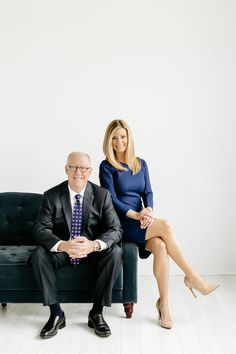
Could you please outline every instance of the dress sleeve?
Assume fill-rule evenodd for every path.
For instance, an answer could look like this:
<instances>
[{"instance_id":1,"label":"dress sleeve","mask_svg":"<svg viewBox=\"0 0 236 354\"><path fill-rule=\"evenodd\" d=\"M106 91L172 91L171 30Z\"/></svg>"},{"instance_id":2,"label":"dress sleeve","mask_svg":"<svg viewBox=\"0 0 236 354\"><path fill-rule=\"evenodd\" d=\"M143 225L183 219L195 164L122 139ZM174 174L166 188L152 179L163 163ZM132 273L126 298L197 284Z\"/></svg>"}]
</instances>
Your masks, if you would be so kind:
<instances>
[{"instance_id":1,"label":"dress sleeve","mask_svg":"<svg viewBox=\"0 0 236 354\"><path fill-rule=\"evenodd\" d=\"M153 208L153 194L150 181L148 169L146 162L143 159L143 166L145 182L145 188L143 193L142 196L144 207L149 207Z\"/></svg>"},{"instance_id":2,"label":"dress sleeve","mask_svg":"<svg viewBox=\"0 0 236 354\"><path fill-rule=\"evenodd\" d=\"M112 200L114 206L116 211L120 214L125 215L131 209L126 204L121 202L117 197L117 195L115 189L112 171L113 167L108 163L104 161L100 164L99 173L99 177L101 186L109 190L111 194Z\"/></svg>"}]
</instances>

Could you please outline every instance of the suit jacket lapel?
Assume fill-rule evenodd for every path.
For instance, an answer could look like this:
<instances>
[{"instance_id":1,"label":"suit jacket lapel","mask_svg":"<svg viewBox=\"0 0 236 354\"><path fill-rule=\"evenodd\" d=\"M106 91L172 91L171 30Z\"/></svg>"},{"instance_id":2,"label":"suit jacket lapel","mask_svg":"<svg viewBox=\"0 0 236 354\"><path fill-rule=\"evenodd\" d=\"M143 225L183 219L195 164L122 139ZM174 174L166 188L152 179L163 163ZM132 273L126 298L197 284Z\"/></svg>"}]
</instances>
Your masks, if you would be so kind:
<instances>
[{"instance_id":1,"label":"suit jacket lapel","mask_svg":"<svg viewBox=\"0 0 236 354\"><path fill-rule=\"evenodd\" d=\"M83 228L87 221L87 220L94 196L92 187L90 183L88 182L86 187L83 202L83 207L82 211L83 215Z\"/></svg>"},{"instance_id":2,"label":"suit jacket lapel","mask_svg":"<svg viewBox=\"0 0 236 354\"><path fill-rule=\"evenodd\" d=\"M72 214L70 198L68 186L67 182L66 182L61 193L61 200L62 206L66 220L69 231L71 234L71 226Z\"/></svg>"}]
</instances>

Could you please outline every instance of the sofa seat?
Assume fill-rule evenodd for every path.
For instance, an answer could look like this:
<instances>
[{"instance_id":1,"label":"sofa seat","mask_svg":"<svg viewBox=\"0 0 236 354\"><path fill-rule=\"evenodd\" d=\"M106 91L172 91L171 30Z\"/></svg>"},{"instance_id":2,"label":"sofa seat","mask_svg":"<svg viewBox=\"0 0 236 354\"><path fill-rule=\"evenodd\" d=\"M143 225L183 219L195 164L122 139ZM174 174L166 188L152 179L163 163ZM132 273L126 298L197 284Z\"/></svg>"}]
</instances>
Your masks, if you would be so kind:
<instances>
[{"instance_id":1,"label":"sofa seat","mask_svg":"<svg viewBox=\"0 0 236 354\"><path fill-rule=\"evenodd\" d=\"M0 262L1 266L0 281L0 285L1 299L3 293L8 292L8 288L16 291L15 297L19 292L19 299L23 299L20 295L22 291L27 292L38 292L39 290L35 280L31 266L28 261L32 251L35 246L0 246ZM69 265L57 271L58 288L59 292L70 292L70 297L69 302L73 302L71 298L71 294L74 294L74 300L76 303L76 296L81 300L77 302L91 302L93 297L87 295L93 292L94 288L94 280L92 266L86 263L82 263L76 267ZM123 289L123 273L121 269L113 288L114 295L113 298L113 302L120 302ZM61 301L66 303L66 296L63 296ZM30 300L27 296L28 302L34 302L34 296Z\"/></svg>"},{"instance_id":2,"label":"sofa seat","mask_svg":"<svg viewBox=\"0 0 236 354\"><path fill-rule=\"evenodd\" d=\"M13 246L9 245L11 246L0 246L0 264L3 265L9 266L14 265L27 265L27 262L30 256L32 251L35 246L27 246L23 245L19 246Z\"/></svg>"}]
</instances>

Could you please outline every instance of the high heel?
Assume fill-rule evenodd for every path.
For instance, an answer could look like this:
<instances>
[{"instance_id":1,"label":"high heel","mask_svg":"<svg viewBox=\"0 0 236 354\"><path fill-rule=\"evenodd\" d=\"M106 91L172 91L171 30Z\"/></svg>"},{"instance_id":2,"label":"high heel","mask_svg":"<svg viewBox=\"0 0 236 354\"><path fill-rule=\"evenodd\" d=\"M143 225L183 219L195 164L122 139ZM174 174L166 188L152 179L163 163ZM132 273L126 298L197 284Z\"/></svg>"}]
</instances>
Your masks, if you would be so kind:
<instances>
[{"instance_id":1,"label":"high heel","mask_svg":"<svg viewBox=\"0 0 236 354\"><path fill-rule=\"evenodd\" d=\"M196 281L192 280L191 282L185 275L184 282L185 286L189 288L195 298L197 297L194 291L192 290L194 289L200 292L201 294L206 295L207 295L216 289L221 285L219 284L213 283L209 283L202 279L196 278Z\"/></svg>"},{"instance_id":2,"label":"high heel","mask_svg":"<svg viewBox=\"0 0 236 354\"><path fill-rule=\"evenodd\" d=\"M157 301L156 305L158 313L158 319L160 323L160 326L166 329L171 329L172 327L172 323L171 319L170 321L163 321L161 316L160 301L160 297Z\"/></svg>"}]
</instances>

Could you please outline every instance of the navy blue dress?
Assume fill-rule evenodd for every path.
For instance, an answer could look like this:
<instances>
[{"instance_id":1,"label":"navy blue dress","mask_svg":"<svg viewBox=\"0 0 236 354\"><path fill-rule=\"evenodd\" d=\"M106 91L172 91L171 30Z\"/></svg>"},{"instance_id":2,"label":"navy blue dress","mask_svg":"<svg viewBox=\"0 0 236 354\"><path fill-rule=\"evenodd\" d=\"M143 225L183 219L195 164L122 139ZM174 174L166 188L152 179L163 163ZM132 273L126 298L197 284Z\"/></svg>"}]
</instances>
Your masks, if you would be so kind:
<instances>
[{"instance_id":1,"label":"navy blue dress","mask_svg":"<svg viewBox=\"0 0 236 354\"><path fill-rule=\"evenodd\" d=\"M126 171L119 170L114 167L106 160L102 161L100 165L99 177L101 186L109 190L112 198L113 204L118 215L124 232L123 235L123 241L135 242L139 247L139 253L141 258L147 258L151 253L145 250L145 239L146 229L141 229L139 221L127 217L126 214L130 209L139 212L144 207L153 207L153 195L150 182L147 164L143 159L140 159L141 163L141 169L137 174L133 175L132 172L126 164L122 163L122 164L126 169Z\"/></svg>"}]
</instances>

